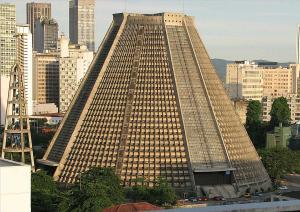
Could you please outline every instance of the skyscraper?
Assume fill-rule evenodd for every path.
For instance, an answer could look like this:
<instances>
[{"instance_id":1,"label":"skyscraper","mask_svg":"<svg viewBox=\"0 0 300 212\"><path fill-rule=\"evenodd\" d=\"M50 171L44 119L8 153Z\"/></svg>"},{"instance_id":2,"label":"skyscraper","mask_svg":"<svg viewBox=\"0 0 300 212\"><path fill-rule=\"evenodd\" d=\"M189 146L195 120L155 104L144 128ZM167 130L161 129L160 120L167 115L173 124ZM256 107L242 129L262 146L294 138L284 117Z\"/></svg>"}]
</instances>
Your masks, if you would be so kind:
<instances>
[{"instance_id":1,"label":"skyscraper","mask_svg":"<svg viewBox=\"0 0 300 212\"><path fill-rule=\"evenodd\" d=\"M54 19L50 19L42 17L35 21L35 27L34 32L35 38L34 42L35 50L41 53L47 50L52 51L56 51L57 49L58 35L58 24Z\"/></svg>"},{"instance_id":2,"label":"skyscraper","mask_svg":"<svg viewBox=\"0 0 300 212\"><path fill-rule=\"evenodd\" d=\"M1 51L0 57L1 61L0 66L0 71L3 76L3 74L9 76L11 69L15 63L16 59L16 41L15 37L16 31L16 10L15 5L9 4L0 4L0 20L1 24L0 33L0 53Z\"/></svg>"},{"instance_id":3,"label":"skyscraper","mask_svg":"<svg viewBox=\"0 0 300 212\"><path fill-rule=\"evenodd\" d=\"M9 76L11 69L15 63L16 59L16 41L15 37L16 27L16 12L15 5L4 3L6 4L0 4L0 21L1 25L0 30L0 95L1 93L0 100L0 124L4 126L7 101L8 88L9 84Z\"/></svg>"},{"instance_id":4,"label":"skyscraper","mask_svg":"<svg viewBox=\"0 0 300 212\"><path fill-rule=\"evenodd\" d=\"M29 28L29 25L17 25L16 31L17 56L17 62L24 74L24 82L25 94L25 98L27 102L27 115L32 115L33 103L33 93L32 86L33 88L32 69L32 35Z\"/></svg>"},{"instance_id":5,"label":"skyscraper","mask_svg":"<svg viewBox=\"0 0 300 212\"><path fill-rule=\"evenodd\" d=\"M87 73L83 79L63 120L40 163L53 167L55 180L67 184L77 182L78 174L94 167L112 167L125 185L130 186L142 183L147 186L154 186L156 180L163 177L179 191L194 191L210 195L237 196L248 189L252 191L270 188L270 180L252 143L238 117L211 62L203 43L198 34L192 17L179 13L163 13L148 15L123 13L114 15L114 19ZM145 179L141 183L140 178Z\"/></svg>"},{"instance_id":6,"label":"skyscraper","mask_svg":"<svg viewBox=\"0 0 300 212\"><path fill-rule=\"evenodd\" d=\"M26 9L27 15L27 24L29 24L30 29L33 36L33 46L35 41L34 35L35 23L36 20L42 17L50 19L51 17L51 4L49 3L38 3L32 2L26 4L27 10ZM35 50L35 45L34 48Z\"/></svg>"},{"instance_id":7,"label":"skyscraper","mask_svg":"<svg viewBox=\"0 0 300 212\"><path fill-rule=\"evenodd\" d=\"M87 48L91 51L95 51L94 30L95 25L94 14L95 0L70 0L69 5L69 32L70 40L72 44L82 44L87 46Z\"/></svg>"}]
</instances>

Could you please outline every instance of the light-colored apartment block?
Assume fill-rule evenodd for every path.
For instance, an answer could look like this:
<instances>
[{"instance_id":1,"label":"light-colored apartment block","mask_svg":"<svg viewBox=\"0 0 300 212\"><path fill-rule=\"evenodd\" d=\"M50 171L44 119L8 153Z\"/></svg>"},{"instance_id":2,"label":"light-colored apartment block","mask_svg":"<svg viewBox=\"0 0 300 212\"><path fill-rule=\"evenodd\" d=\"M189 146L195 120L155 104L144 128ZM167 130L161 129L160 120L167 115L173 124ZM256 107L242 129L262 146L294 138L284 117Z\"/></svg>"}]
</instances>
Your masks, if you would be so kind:
<instances>
[{"instance_id":1,"label":"light-colored apartment block","mask_svg":"<svg viewBox=\"0 0 300 212\"><path fill-rule=\"evenodd\" d=\"M62 37L60 47L61 55L59 63L60 69L60 96L59 111L62 113L66 112L80 83L86 72L93 58L93 52L88 50L86 46L82 45L64 45L66 42L66 38Z\"/></svg>"},{"instance_id":2,"label":"light-colored apartment block","mask_svg":"<svg viewBox=\"0 0 300 212\"><path fill-rule=\"evenodd\" d=\"M32 35L30 31L29 25L17 25L16 31L17 33L16 39L17 43L17 62L24 73L25 98L27 103L27 113L28 115L32 115L33 103L33 93L32 86L33 88L32 73Z\"/></svg>"},{"instance_id":3,"label":"light-colored apartment block","mask_svg":"<svg viewBox=\"0 0 300 212\"><path fill-rule=\"evenodd\" d=\"M227 65L226 80L226 87L229 94L232 99L258 100L261 100L263 93L263 86L262 71L257 64L252 63L248 61L242 61Z\"/></svg>"},{"instance_id":4,"label":"light-colored apartment block","mask_svg":"<svg viewBox=\"0 0 300 212\"><path fill-rule=\"evenodd\" d=\"M7 97L9 82L8 84L9 78L9 74L13 65L15 64L16 58L16 40L15 36L16 30L16 10L15 5L6 3L0 5L0 50L0 94L1 92L0 101L0 125L4 125L6 109L7 101Z\"/></svg>"},{"instance_id":5,"label":"light-colored apartment block","mask_svg":"<svg viewBox=\"0 0 300 212\"><path fill-rule=\"evenodd\" d=\"M264 96L273 97L287 96L288 94L292 94L297 92L297 83L299 75L299 67L295 65L291 65L288 67L282 67L275 64L256 64L252 62L247 61L243 61L227 65L226 82L226 86L228 93L232 99L257 100L261 101Z\"/></svg>"}]
</instances>

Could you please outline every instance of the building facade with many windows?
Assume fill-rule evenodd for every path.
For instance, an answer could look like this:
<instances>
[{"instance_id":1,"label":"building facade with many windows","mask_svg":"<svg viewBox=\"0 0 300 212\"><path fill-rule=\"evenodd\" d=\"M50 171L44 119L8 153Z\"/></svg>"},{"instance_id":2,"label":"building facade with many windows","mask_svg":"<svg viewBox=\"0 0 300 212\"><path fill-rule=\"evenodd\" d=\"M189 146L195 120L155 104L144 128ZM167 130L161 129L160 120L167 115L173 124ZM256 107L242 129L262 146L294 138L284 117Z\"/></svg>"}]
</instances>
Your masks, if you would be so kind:
<instances>
[{"instance_id":1,"label":"building facade with many windows","mask_svg":"<svg viewBox=\"0 0 300 212\"><path fill-rule=\"evenodd\" d=\"M69 5L69 32L70 40L72 44L77 44L86 45L90 52L95 50L95 35L94 37L95 19L94 15L95 7L95 0L70 0Z\"/></svg>"},{"instance_id":2,"label":"building facade with many windows","mask_svg":"<svg viewBox=\"0 0 300 212\"><path fill-rule=\"evenodd\" d=\"M68 55L62 55L59 60L60 72L60 91L59 99L60 97L59 109L60 113L65 113L67 110L76 92L78 87L88 68L93 58L94 53L88 50L86 46L82 45L76 45L72 44L67 47L67 49L61 49L62 52L68 51Z\"/></svg>"},{"instance_id":3,"label":"building facade with many windows","mask_svg":"<svg viewBox=\"0 0 300 212\"><path fill-rule=\"evenodd\" d=\"M58 108L59 106L59 57L58 53L35 53L33 57L33 96L35 104L55 103Z\"/></svg>"}]
</instances>

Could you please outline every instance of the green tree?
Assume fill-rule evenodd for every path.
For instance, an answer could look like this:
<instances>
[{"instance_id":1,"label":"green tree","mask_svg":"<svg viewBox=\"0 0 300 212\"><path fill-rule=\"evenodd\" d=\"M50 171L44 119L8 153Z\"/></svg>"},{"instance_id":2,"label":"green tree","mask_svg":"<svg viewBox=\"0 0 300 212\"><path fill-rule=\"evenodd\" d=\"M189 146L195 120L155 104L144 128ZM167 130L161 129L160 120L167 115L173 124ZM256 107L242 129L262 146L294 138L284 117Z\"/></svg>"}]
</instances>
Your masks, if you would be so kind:
<instances>
[{"instance_id":1,"label":"green tree","mask_svg":"<svg viewBox=\"0 0 300 212\"><path fill-rule=\"evenodd\" d=\"M252 127L253 126L258 126L261 122L260 118L262 110L262 107L260 102L256 100L253 100L248 103L246 117L246 126Z\"/></svg>"},{"instance_id":2,"label":"green tree","mask_svg":"<svg viewBox=\"0 0 300 212\"><path fill-rule=\"evenodd\" d=\"M262 149L258 150L258 152L262 159L262 161L268 173L272 180L276 180L281 178L284 174L291 173L295 172L298 169L300 160L299 154L290 150L286 148L285 148L275 147L277 148L267 149Z\"/></svg>"},{"instance_id":3,"label":"green tree","mask_svg":"<svg viewBox=\"0 0 300 212\"><path fill-rule=\"evenodd\" d=\"M161 205L172 205L176 203L177 197L175 190L170 185L167 181L163 179L159 179L155 186L153 187L148 187L141 185L139 185L127 188L126 197L134 201L146 201L154 204Z\"/></svg>"},{"instance_id":4,"label":"green tree","mask_svg":"<svg viewBox=\"0 0 300 212\"><path fill-rule=\"evenodd\" d=\"M177 196L174 189L171 186L165 179L159 179L158 184L158 185L154 187L150 190L150 194L152 198L150 198L150 202L161 205L172 205L176 203L177 197Z\"/></svg>"},{"instance_id":5,"label":"green tree","mask_svg":"<svg viewBox=\"0 0 300 212\"><path fill-rule=\"evenodd\" d=\"M283 97L278 97L280 98L275 99L272 105L272 107L270 113L271 118L270 123L270 128L273 129L274 127L279 125L280 122L281 124L282 122L283 126L288 126L290 125L290 121L291 113L288 104L287 99Z\"/></svg>"},{"instance_id":6,"label":"green tree","mask_svg":"<svg viewBox=\"0 0 300 212\"><path fill-rule=\"evenodd\" d=\"M262 111L262 107L260 102L256 100L251 100L253 101L249 101L247 108L246 119L246 124L245 126L249 136L255 146L255 147L259 148L264 147L265 143L265 137L267 130L267 126L264 122L263 124L260 119Z\"/></svg>"},{"instance_id":7,"label":"green tree","mask_svg":"<svg viewBox=\"0 0 300 212\"><path fill-rule=\"evenodd\" d=\"M102 211L103 208L107 207L124 202L125 197L123 189L120 184L119 178L117 177L112 169L102 168L94 168L80 175L79 180L72 189L68 192L68 199L64 201L60 204L60 211L71 211L73 212L78 211Z\"/></svg>"},{"instance_id":8,"label":"green tree","mask_svg":"<svg viewBox=\"0 0 300 212\"><path fill-rule=\"evenodd\" d=\"M51 176L49 176L43 171L38 171L40 172L33 173L31 177L31 182L32 180L31 187L31 201L32 211L36 211L37 212L41 211L46 212L51 212L56 211L58 210L58 206L63 197L62 193L61 193L57 190L56 185Z\"/></svg>"}]
</instances>

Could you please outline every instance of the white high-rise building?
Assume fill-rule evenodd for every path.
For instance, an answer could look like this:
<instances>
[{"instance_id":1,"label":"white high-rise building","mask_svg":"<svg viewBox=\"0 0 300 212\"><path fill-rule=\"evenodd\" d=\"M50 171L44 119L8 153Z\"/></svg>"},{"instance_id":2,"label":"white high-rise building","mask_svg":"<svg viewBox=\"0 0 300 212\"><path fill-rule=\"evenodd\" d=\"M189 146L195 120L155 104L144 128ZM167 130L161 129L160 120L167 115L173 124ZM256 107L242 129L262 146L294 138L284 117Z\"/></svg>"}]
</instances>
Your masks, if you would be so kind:
<instances>
[{"instance_id":1,"label":"white high-rise building","mask_svg":"<svg viewBox=\"0 0 300 212\"><path fill-rule=\"evenodd\" d=\"M16 58L16 42L15 38L16 22L16 10L15 5L6 3L0 5L0 62L0 95L1 93L0 100L0 125L4 125L5 119L7 100L8 89L9 81L9 74L13 65L15 64Z\"/></svg>"},{"instance_id":2,"label":"white high-rise building","mask_svg":"<svg viewBox=\"0 0 300 212\"><path fill-rule=\"evenodd\" d=\"M60 76L59 78L60 82L60 94L59 111L62 113L66 112L75 94L77 89L89 66L93 59L93 52L88 50L85 45L68 45L69 41L66 37L62 36L60 39L60 46L59 44L61 54L59 63L60 71L59 70Z\"/></svg>"},{"instance_id":3,"label":"white high-rise building","mask_svg":"<svg viewBox=\"0 0 300 212\"><path fill-rule=\"evenodd\" d=\"M29 25L25 24L27 25L17 25L16 31L17 35L16 37L17 51L17 61L21 68L24 72L25 97L27 102L27 110L28 115L32 115L33 103L33 94L32 87L33 89L32 68L32 35L30 31Z\"/></svg>"}]
</instances>

